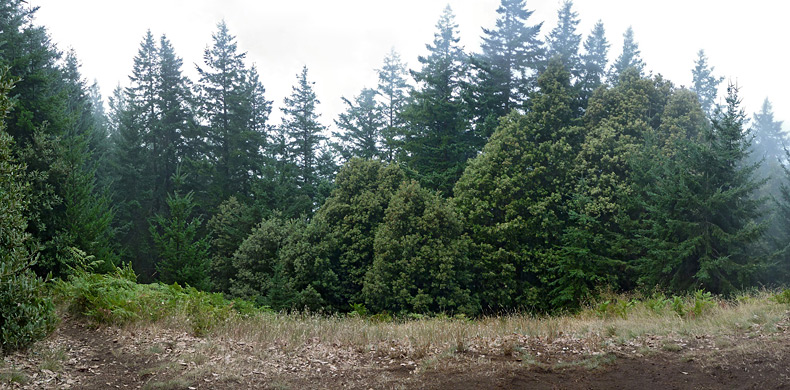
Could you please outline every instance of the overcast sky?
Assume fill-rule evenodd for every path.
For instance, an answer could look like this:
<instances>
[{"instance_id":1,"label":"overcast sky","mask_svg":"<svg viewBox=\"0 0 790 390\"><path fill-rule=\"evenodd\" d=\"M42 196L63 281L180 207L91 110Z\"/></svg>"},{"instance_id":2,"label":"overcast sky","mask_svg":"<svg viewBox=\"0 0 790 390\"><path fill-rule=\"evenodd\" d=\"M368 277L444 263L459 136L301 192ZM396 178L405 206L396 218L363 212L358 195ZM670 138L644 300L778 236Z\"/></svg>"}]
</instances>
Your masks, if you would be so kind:
<instances>
[{"instance_id":1,"label":"overcast sky","mask_svg":"<svg viewBox=\"0 0 790 390\"><path fill-rule=\"evenodd\" d=\"M191 0L29 0L30 4L41 7L35 20L47 28L60 49L74 48L83 65L82 73L89 80L97 80L106 99L116 85L127 86L133 59L146 30L151 29L155 37L165 33L184 62L184 72L196 81L195 63L201 63L203 53L219 20L225 20L232 34L236 35L240 50L248 52L248 63L256 62L269 100L273 100L277 118L284 97L288 95L302 66L307 65L319 100L322 123L329 125L344 108L340 96L353 97L364 87L376 87L376 71L391 48L395 48L411 68L418 68L417 56L426 53L425 44L432 41L436 23L444 7L449 3L455 12L462 44L469 51L478 51L482 27L493 27L499 0ZM693 62L700 47L705 50L717 74L738 83L748 116L758 109L766 96L773 104L776 119L790 122L790 83L785 75L788 71L790 28L787 18L790 5L778 0L667 0L659 1L627 0L576 0L573 5L581 20L579 30L585 38L597 20L603 20L610 44L610 62L620 54L624 30L631 24L648 70L661 74L680 85L690 85ZM555 26L561 0L527 0L527 8L534 11L531 23L545 22L541 33L546 34Z\"/></svg>"}]
</instances>

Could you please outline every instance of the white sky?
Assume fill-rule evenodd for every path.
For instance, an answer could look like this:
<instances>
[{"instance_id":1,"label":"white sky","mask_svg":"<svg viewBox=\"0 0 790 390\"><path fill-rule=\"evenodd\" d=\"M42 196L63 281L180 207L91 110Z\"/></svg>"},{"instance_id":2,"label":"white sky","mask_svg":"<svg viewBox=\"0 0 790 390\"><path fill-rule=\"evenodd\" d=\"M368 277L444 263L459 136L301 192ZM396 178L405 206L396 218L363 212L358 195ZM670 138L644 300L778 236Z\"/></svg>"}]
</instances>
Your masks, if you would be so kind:
<instances>
[{"instance_id":1,"label":"white sky","mask_svg":"<svg viewBox=\"0 0 790 390\"><path fill-rule=\"evenodd\" d=\"M364 87L376 87L376 71L392 46L412 69L419 67L416 56L426 54L425 44L432 41L436 23L444 7L449 3L455 12L462 44L469 51L478 51L482 27L493 28L499 0L137 0L29 0L30 5L41 6L35 22L47 26L53 40L63 50L73 46L82 62L82 73L89 81L98 80L105 100L117 84L127 85L133 59L146 30L150 28L156 37L166 34L184 63L184 72L196 82L195 63L202 63L203 50L209 44L217 22L224 18L232 34L236 35L240 50L248 52L248 63L256 62L269 100L274 100L274 117L279 119L283 98L290 94L298 72L306 64L320 101L321 122L329 126L344 108L340 96L353 97ZM776 119L785 121L785 130L790 130L790 83L785 75L788 70L790 29L787 19L790 3L774 0L667 0L659 1L627 0L576 0L573 5L581 20L579 27L584 39L598 19L603 20L611 46L610 62L620 54L623 32L631 24L648 69L662 74L679 85L689 85L697 50L704 48L716 74L738 82L748 117L758 109L766 96L772 101ZM531 23L545 22L542 33L546 34L554 27L561 0L527 0L527 8L535 11Z\"/></svg>"}]
</instances>

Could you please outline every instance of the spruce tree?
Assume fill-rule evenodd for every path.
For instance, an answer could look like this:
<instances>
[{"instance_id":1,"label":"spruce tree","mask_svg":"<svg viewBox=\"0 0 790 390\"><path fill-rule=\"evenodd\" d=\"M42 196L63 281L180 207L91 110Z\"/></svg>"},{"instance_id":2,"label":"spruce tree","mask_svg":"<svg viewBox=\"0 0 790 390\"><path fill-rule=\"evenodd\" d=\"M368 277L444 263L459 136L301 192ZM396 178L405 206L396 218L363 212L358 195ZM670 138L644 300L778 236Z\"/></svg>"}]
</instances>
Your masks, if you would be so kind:
<instances>
[{"instance_id":1,"label":"spruce tree","mask_svg":"<svg viewBox=\"0 0 790 390\"><path fill-rule=\"evenodd\" d=\"M582 107L586 107L588 101L594 91L604 84L608 60L608 51L610 46L605 34L604 24L599 20L584 43L585 53L581 55L581 74L579 84L582 101Z\"/></svg>"},{"instance_id":2,"label":"spruce tree","mask_svg":"<svg viewBox=\"0 0 790 390\"><path fill-rule=\"evenodd\" d=\"M573 0L565 0L558 12L558 24L549 34L547 41L548 45L548 57L559 56L563 65L570 71L573 76L578 78L580 76L579 61L579 46L581 42L581 35L576 32L577 27L579 23L578 13L572 10L573 4Z\"/></svg>"},{"instance_id":3,"label":"spruce tree","mask_svg":"<svg viewBox=\"0 0 790 390\"><path fill-rule=\"evenodd\" d=\"M365 88L352 102L344 97L343 100L347 107L345 112L340 114L335 123L341 131L332 133L340 142L334 146L345 162L355 157L366 159L380 158L382 154L379 149L382 144L382 133L384 126L381 113L382 108L375 99L378 93L376 90Z\"/></svg>"},{"instance_id":4,"label":"spruce tree","mask_svg":"<svg viewBox=\"0 0 790 390\"><path fill-rule=\"evenodd\" d=\"M172 179L175 187L174 192L167 198L168 214L157 214L150 223L150 232L157 251L156 269L157 273L157 279L165 283L178 283L182 285L188 285L200 289L209 289L209 243L207 238L199 238L199 230L202 224L202 217L192 215L195 205L192 192L182 195L178 186L183 185L184 178L178 169Z\"/></svg>"},{"instance_id":5,"label":"spruce tree","mask_svg":"<svg viewBox=\"0 0 790 390\"><path fill-rule=\"evenodd\" d=\"M232 195L236 195L245 199L251 196L252 181L259 173L263 160L262 149L265 144L265 134L260 131L262 127L256 125L254 130L249 126L254 123L251 119L256 113L252 106L258 105L257 113L260 117L262 101L260 97L253 99L252 93L262 93L261 85L250 86L250 75L244 64L245 53L238 51L235 36L231 35L226 24L223 20L217 25L217 30L212 36L213 44L204 51L204 66L198 68L200 79L200 111L207 135L208 147L208 156L211 161L213 174L210 185L216 204Z\"/></svg>"},{"instance_id":6,"label":"spruce tree","mask_svg":"<svg viewBox=\"0 0 790 390\"><path fill-rule=\"evenodd\" d=\"M526 105L528 93L534 88L537 74L545 60L545 50L539 35L543 24L528 25L528 20L534 12L526 9L525 0L502 0L497 10L498 17L494 29L483 29L482 54L472 56L473 76L472 86L468 92L474 119L476 132L483 144L495 129L500 118L506 115L512 110L523 110Z\"/></svg>"},{"instance_id":7,"label":"spruce tree","mask_svg":"<svg viewBox=\"0 0 790 390\"><path fill-rule=\"evenodd\" d=\"M697 54L697 58L694 69L692 69L692 85L691 90L697 93L701 105L705 113L710 116L714 114L717 107L716 100L720 83L723 81L724 77L716 77L712 75L715 68L708 65L708 60L704 50L700 49Z\"/></svg>"},{"instance_id":8,"label":"spruce tree","mask_svg":"<svg viewBox=\"0 0 790 390\"><path fill-rule=\"evenodd\" d=\"M320 179L318 169L321 144L326 141L325 128L319 121L319 115L316 111L317 106L320 102L317 98L313 89L314 82L308 80L308 70L305 65L302 70L297 76L297 85L293 86L291 96L284 99L285 106L282 110L284 115L281 126L286 149L284 156L296 165L298 175L299 195L304 196L311 201L302 212L311 214L319 195Z\"/></svg>"},{"instance_id":9,"label":"spruce tree","mask_svg":"<svg viewBox=\"0 0 790 390\"><path fill-rule=\"evenodd\" d=\"M645 65L641 57L638 44L634 39L634 35L632 27L629 26L623 35L624 40L621 54L615 61L610 70L609 80L614 83L619 82L621 76L626 69L631 67L635 68L641 77L644 73L644 69Z\"/></svg>"},{"instance_id":10,"label":"spruce tree","mask_svg":"<svg viewBox=\"0 0 790 390\"><path fill-rule=\"evenodd\" d=\"M763 200L753 196L761 184L752 177L758 165L747 162L751 140L744 128L745 116L741 109L736 87L730 85L728 89L727 106L713 121L713 126L703 126L700 131L683 141L677 158L667 160L660 164L660 177L650 191L649 207L645 217L648 227L645 233L647 254L637 262L643 283L650 286L656 285L676 291L684 291L701 288L716 293L729 293L749 285L761 267L763 258L751 250L764 231L765 223L756 223Z\"/></svg>"},{"instance_id":11,"label":"spruce tree","mask_svg":"<svg viewBox=\"0 0 790 390\"><path fill-rule=\"evenodd\" d=\"M453 185L463 171L466 161L475 151L474 138L467 125L466 107L461 95L462 83L466 76L465 55L462 48L458 45L457 28L451 8L448 6L444 11L436 27L433 44L426 45L430 54L417 58L422 65L422 70L410 72L420 87L412 93L412 103L405 109L404 116L409 124L409 131L404 146L406 153L404 159L409 168L415 171L424 185L429 188L441 191L444 196L450 196Z\"/></svg>"},{"instance_id":12,"label":"spruce tree","mask_svg":"<svg viewBox=\"0 0 790 390\"><path fill-rule=\"evenodd\" d=\"M409 101L408 93L409 87L406 78L407 73L405 64L401 62L399 55L393 48L385 58L382 68L378 70L378 77L379 81L377 91L380 101L381 121L384 127L381 131L382 144L381 149L382 159L389 161L395 160L405 133L405 124L402 114Z\"/></svg>"}]
</instances>

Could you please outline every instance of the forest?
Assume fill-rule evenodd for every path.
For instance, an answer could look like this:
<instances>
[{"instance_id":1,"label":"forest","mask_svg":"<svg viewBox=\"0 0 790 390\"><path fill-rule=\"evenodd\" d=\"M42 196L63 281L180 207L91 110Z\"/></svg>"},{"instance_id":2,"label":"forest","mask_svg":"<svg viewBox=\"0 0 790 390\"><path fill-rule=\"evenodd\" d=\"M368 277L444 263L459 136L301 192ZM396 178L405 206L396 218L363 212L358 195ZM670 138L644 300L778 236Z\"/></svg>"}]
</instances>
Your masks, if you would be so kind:
<instances>
[{"instance_id":1,"label":"forest","mask_svg":"<svg viewBox=\"0 0 790 390\"><path fill-rule=\"evenodd\" d=\"M689 67L694 83L685 88L647 70L633 29L625 30L622 50L611 50L602 20L590 32L576 31L580 19L570 0L561 3L556 27L534 19L524 0L501 0L494 26L483 26L480 52L466 52L460 44L452 8L444 9L416 69L407 69L396 50L387 54L378 70L378 85L343 100L347 109L329 124L319 122L317 98L307 65L295 77L291 95L279 105L267 98L262 75L247 62L229 25L219 21L193 80L184 75L184 63L166 36L143 35L125 88L118 87L106 101L80 71L78 53L58 49L25 0L5 0L0 3L0 319L3 350L12 350L41 337L53 328L54 306L46 285L82 272L106 274L131 265L140 283L178 284L247 301L276 311L349 312L483 316L514 312L552 313L574 311L604 291L708 292L724 296L757 286L780 286L790 281L790 169L786 138L767 98L760 111L749 115L743 111L737 83L724 84L702 49ZM270 119L275 108L283 113L279 124Z\"/></svg>"}]
</instances>

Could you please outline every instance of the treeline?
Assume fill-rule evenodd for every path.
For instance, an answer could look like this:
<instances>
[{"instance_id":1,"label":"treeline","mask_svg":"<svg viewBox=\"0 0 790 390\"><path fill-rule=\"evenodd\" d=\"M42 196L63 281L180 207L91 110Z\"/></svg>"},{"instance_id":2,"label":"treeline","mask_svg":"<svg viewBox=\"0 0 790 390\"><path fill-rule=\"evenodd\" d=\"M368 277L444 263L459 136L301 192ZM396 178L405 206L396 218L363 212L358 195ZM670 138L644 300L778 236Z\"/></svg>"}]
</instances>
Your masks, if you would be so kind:
<instances>
[{"instance_id":1,"label":"treeline","mask_svg":"<svg viewBox=\"0 0 790 390\"><path fill-rule=\"evenodd\" d=\"M483 30L481 53L465 53L449 6L441 16L418 69L409 70L393 50L378 70L379 84L349 99L332 132L318 119L316 97L306 66L297 76L291 95L283 101L281 124L269 120L275 103L266 99L263 83L223 21L219 24L198 68L199 80L189 80L169 40L146 32L135 57L128 88L115 88L106 113L97 89L83 81L74 52L63 55L51 44L44 28L33 25L34 11L18 0L0 6L3 40L0 61L16 84L10 92L14 105L5 118L6 132L14 139L4 183L22 183L15 206L2 209L17 216L13 228L20 239L3 241L3 258L25 246L28 254L16 256L40 275L68 276L76 266L103 272L130 261L142 280L184 284L248 299L273 308L345 311L361 303L374 312L437 312L475 314L523 310L550 311L576 307L602 288L680 291L702 289L723 294L760 283L787 283L790 260L790 182L783 134L767 100L749 127L734 84L721 104L716 95L721 82L701 50L692 70L693 84L688 89L646 72L632 28L625 31L622 52L611 64L604 26L600 20L583 41L572 2L562 3L557 25L544 37L523 0L502 0L495 26Z\"/></svg>"}]
</instances>

